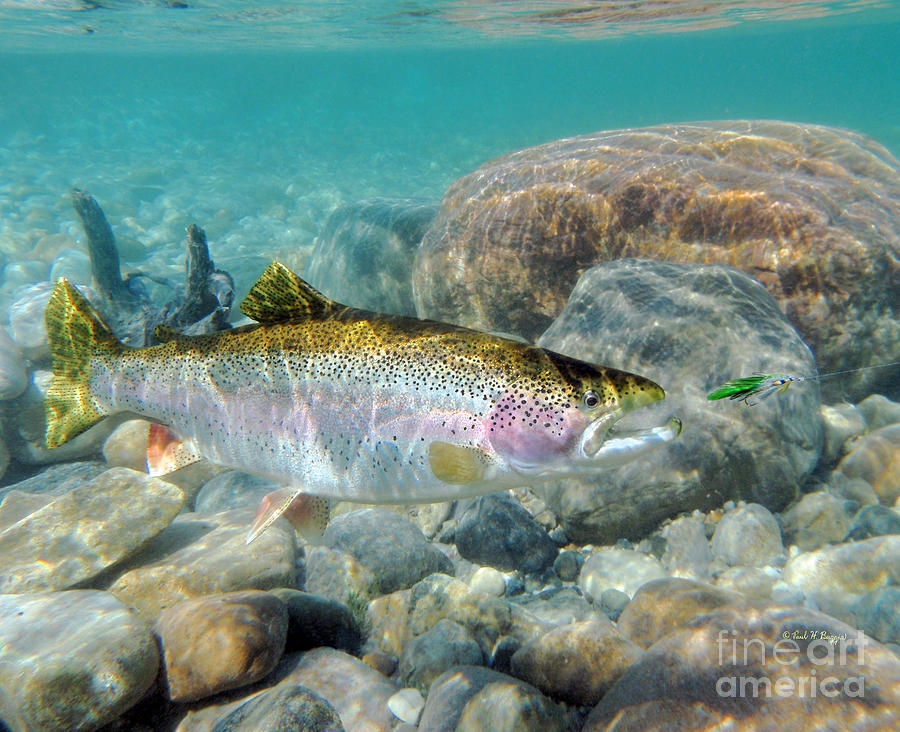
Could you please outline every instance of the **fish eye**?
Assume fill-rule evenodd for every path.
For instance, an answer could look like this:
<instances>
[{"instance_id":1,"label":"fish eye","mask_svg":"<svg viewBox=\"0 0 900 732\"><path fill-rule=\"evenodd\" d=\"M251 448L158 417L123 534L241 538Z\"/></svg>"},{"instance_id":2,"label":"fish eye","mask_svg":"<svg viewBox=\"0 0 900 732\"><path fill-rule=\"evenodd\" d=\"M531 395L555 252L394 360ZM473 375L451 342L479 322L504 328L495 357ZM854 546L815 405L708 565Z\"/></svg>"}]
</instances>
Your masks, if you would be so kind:
<instances>
[{"instance_id":1,"label":"fish eye","mask_svg":"<svg viewBox=\"0 0 900 732\"><path fill-rule=\"evenodd\" d=\"M593 390L590 390L584 393L583 399L583 403L587 408L592 409L596 407L600 404L600 398L597 392Z\"/></svg>"}]
</instances>

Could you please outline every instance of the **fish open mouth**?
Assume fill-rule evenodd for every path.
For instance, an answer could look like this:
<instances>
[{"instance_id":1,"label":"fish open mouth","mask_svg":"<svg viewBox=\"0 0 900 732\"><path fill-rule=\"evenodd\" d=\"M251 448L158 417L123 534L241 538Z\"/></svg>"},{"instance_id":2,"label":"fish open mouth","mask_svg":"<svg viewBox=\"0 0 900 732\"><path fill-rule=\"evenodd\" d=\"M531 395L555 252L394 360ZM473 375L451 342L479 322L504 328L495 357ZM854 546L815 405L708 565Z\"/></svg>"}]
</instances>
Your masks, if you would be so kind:
<instances>
[{"instance_id":1,"label":"fish open mouth","mask_svg":"<svg viewBox=\"0 0 900 732\"><path fill-rule=\"evenodd\" d=\"M620 430L615 428L615 420L598 420L585 430L578 447L580 462L590 466L607 466L625 463L652 448L673 441L681 432L683 423L677 418L673 417L664 425L651 428L628 430Z\"/></svg>"}]
</instances>

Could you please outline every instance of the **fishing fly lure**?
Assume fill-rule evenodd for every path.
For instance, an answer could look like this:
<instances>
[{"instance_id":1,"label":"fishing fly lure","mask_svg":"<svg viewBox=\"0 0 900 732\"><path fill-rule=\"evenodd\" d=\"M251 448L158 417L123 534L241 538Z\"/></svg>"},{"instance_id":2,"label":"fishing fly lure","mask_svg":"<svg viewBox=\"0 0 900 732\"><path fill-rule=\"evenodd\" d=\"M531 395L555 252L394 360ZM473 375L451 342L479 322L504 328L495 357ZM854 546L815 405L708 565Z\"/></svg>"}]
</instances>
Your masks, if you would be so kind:
<instances>
[{"instance_id":1,"label":"fishing fly lure","mask_svg":"<svg viewBox=\"0 0 900 732\"><path fill-rule=\"evenodd\" d=\"M717 400L725 398L742 401L749 406L755 405L758 401L767 397L776 392L784 392L793 382L806 381L808 377L779 374L764 374L758 372L751 376L740 378L726 383L707 395L707 400ZM751 397L757 397L757 401L750 401Z\"/></svg>"},{"instance_id":2,"label":"fishing fly lure","mask_svg":"<svg viewBox=\"0 0 900 732\"><path fill-rule=\"evenodd\" d=\"M784 393L793 382L816 381L828 377L865 370L897 366L900 361L877 365L826 373L815 376L799 376L783 374L768 374L757 372L750 376L737 379L727 382L707 395L708 400L728 399L742 401L750 407L774 393ZM756 401L750 401L754 396Z\"/></svg>"}]
</instances>

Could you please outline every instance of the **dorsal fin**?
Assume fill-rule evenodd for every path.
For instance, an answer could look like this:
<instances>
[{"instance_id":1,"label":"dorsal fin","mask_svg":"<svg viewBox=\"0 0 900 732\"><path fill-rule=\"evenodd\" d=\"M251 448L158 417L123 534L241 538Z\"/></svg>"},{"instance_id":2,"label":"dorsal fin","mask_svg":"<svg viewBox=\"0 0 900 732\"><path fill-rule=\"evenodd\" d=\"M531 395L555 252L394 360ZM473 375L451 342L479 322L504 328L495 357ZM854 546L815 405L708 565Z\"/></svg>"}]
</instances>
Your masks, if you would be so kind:
<instances>
[{"instance_id":1,"label":"dorsal fin","mask_svg":"<svg viewBox=\"0 0 900 732\"><path fill-rule=\"evenodd\" d=\"M241 304L240 308L243 314L260 323L267 324L302 319L323 317L341 306L320 293L281 263L276 261L270 264L251 289Z\"/></svg>"}]
</instances>

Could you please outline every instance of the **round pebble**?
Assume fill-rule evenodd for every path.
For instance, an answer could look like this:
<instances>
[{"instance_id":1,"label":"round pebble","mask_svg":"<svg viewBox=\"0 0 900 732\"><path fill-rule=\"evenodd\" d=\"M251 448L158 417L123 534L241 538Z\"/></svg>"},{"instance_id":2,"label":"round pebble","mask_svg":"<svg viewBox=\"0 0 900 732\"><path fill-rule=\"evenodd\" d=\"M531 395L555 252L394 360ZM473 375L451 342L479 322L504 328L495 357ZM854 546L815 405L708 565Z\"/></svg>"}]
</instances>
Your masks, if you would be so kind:
<instances>
[{"instance_id":1,"label":"round pebble","mask_svg":"<svg viewBox=\"0 0 900 732\"><path fill-rule=\"evenodd\" d=\"M506 587L506 580L504 574L492 567L480 567L473 575L468 584L472 590L478 592L494 597L503 597Z\"/></svg>"},{"instance_id":2,"label":"round pebble","mask_svg":"<svg viewBox=\"0 0 900 732\"><path fill-rule=\"evenodd\" d=\"M388 699L387 706L391 713L403 722L414 725L417 723L424 705L424 699L421 693L415 688L404 688L399 691Z\"/></svg>"}]
</instances>

